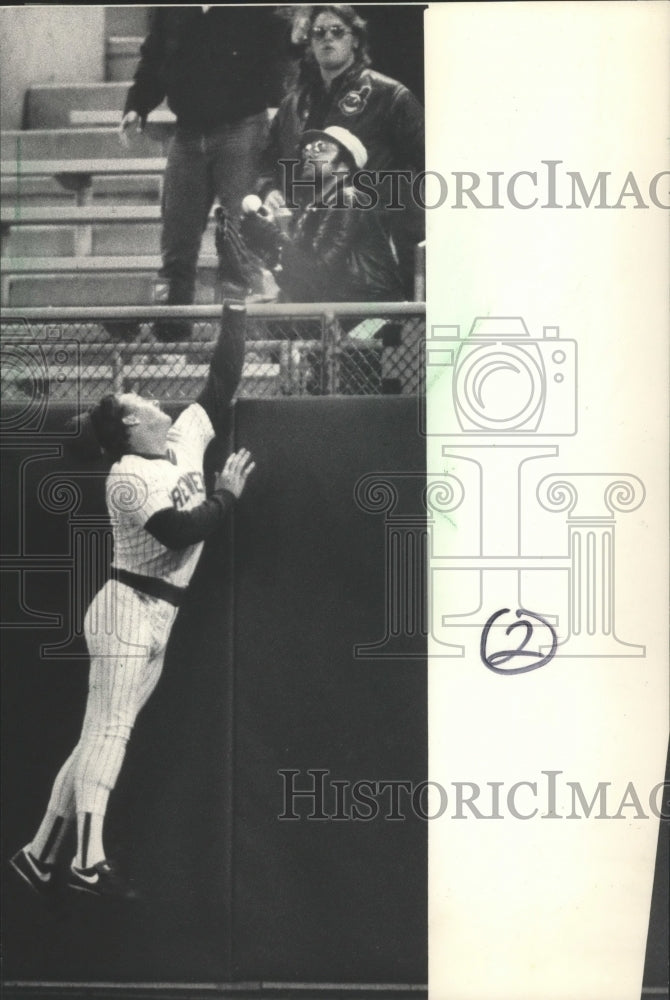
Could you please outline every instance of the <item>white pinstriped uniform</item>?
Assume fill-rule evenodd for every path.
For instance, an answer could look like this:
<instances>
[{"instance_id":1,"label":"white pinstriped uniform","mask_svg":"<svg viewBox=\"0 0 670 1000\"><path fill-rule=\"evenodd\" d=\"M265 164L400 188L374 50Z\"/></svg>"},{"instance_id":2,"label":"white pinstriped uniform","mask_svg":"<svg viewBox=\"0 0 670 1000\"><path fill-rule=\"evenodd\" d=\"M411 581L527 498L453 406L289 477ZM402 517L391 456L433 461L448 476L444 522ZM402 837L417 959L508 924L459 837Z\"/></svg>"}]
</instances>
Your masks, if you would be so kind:
<instances>
[{"instance_id":1,"label":"white pinstriped uniform","mask_svg":"<svg viewBox=\"0 0 670 1000\"><path fill-rule=\"evenodd\" d=\"M146 522L156 511L172 506L186 511L205 500L202 466L205 448L214 435L211 423L204 409L197 402L188 407L175 422L168 432L168 452L173 459L148 459L128 453L112 466L107 482L107 507L114 526L114 562L117 567L147 576L157 577L177 586L187 586L197 563L202 547L202 542L179 551L167 549L143 528Z\"/></svg>"},{"instance_id":2,"label":"white pinstriped uniform","mask_svg":"<svg viewBox=\"0 0 670 1000\"><path fill-rule=\"evenodd\" d=\"M49 805L58 815L71 816L76 812L105 813L109 793L115 784L124 758L126 745L136 719L160 678L168 637L178 609L171 604L145 594L112 579L94 596L85 616L84 627L90 658L89 691L81 739L57 776ZM159 578L181 588L188 585L200 556L203 542L172 551L156 540L144 527L153 514L168 507L189 510L206 499L203 474L203 456L215 433L204 409L195 402L182 413L168 432L168 458L149 458L128 454L112 466L106 485L107 506L113 525L115 566L145 576Z\"/></svg>"}]
</instances>

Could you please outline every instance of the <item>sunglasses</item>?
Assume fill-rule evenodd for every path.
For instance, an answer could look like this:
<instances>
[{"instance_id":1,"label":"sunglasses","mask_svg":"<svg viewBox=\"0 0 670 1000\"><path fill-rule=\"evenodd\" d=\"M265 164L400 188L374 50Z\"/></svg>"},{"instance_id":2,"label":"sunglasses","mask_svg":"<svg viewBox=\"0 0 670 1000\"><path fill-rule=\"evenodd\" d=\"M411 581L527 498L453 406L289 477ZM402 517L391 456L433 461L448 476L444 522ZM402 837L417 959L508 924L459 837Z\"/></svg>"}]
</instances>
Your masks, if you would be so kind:
<instances>
[{"instance_id":1,"label":"sunglasses","mask_svg":"<svg viewBox=\"0 0 670 1000\"><path fill-rule=\"evenodd\" d=\"M328 35L337 41L346 35L353 34L350 30L338 25L334 25L332 26L319 26L311 29L310 34L311 38L317 40L321 40L328 36Z\"/></svg>"},{"instance_id":2,"label":"sunglasses","mask_svg":"<svg viewBox=\"0 0 670 1000\"><path fill-rule=\"evenodd\" d=\"M337 148L336 144L331 143L325 140L315 140L308 143L302 147L302 155L304 156L317 155L326 152L330 152L334 147Z\"/></svg>"}]
</instances>

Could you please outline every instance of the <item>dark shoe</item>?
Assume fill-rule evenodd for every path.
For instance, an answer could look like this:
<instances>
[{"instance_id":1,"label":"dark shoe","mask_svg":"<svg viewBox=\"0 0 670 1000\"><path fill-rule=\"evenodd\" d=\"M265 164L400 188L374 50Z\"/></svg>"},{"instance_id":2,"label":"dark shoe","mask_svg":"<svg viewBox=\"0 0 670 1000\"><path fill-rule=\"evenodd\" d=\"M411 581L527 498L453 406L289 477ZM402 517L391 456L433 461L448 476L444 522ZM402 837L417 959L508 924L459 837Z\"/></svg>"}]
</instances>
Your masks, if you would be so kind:
<instances>
[{"instance_id":1,"label":"dark shoe","mask_svg":"<svg viewBox=\"0 0 670 1000\"><path fill-rule=\"evenodd\" d=\"M51 896L55 890L55 865L43 863L33 857L25 846L10 859L10 865L23 881L36 893L43 896Z\"/></svg>"},{"instance_id":2,"label":"dark shoe","mask_svg":"<svg viewBox=\"0 0 670 1000\"><path fill-rule=\"evenodd\" d=\"M157 320L152 327L152 332L155 339L161 342L175 342L186 341L190 339L192 334L192 324L187 320Z\"/></svg>"},{"instance_id":3,"label":"dark shoe","mask_svg":"<svg viewBox=\"0 0 670 1000\"><path fill-rule=\"evenodd\" d=\"M110 861L103 860L91 867L84 869L79 869L71 865L67 882L67 887L79 892L99 897L133 900L138 898L138 893L130 883L125 880Z\"/></svg>"}]
</instances>

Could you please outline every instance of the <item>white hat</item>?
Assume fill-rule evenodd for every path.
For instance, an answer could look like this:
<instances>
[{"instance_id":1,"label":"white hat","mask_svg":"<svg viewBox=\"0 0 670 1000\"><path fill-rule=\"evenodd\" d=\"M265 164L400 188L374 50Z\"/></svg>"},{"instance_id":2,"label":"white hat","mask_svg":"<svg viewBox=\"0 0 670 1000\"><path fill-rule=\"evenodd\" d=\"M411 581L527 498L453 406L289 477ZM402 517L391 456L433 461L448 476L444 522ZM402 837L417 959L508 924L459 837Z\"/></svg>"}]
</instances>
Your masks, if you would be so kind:
<instances>
[{"instance_id":1,"label":"white hat","mask_svg":"<svg viewBox=\"0 0 670 1000\"><path fill-rule=\"evenodd\" d=\"M340 126L329 126L323 130L314 129L305 131L302 135L300 141L301 148L309 142L320 138L334 141L350 155L357 169L362 169L367 161L367 150L363 143L350 131Z\"/></svg>"}]
</instances>

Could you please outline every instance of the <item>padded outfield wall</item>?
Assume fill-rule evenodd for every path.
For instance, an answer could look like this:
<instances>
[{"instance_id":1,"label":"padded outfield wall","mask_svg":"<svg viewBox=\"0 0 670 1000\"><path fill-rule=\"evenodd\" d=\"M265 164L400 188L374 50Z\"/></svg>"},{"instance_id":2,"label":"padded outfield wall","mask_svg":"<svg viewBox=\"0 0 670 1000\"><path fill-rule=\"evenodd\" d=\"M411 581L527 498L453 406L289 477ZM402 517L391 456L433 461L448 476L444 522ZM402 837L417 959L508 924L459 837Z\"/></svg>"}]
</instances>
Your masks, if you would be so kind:
<instances>
[{"instance_id":1,"label":"padded outfield wall","mask_svg":"<svg viewBox=\"0 0 670 1000\"><path fill-rule=\"evenodd\" d=\"M230 524L207 545L172 636L162 681L136 726L109 815L108 847L144 889L146 901L135 909L84 901L52 914L7 878L4 893L5 981L215 982L260 980L280 982L425 983L427 974L427 823L409 816L395 821L383 818L388 798L370 820L307 819L311 801L294 799L297 820L284 819L286 772L296 771L295 787L307 788L312 770L327 771L326 781L415 781L427 778L425 635L419 621L406 630L394 658L356 658L353 647L378 643L387 633L386 544L389 510L361 503L360 483L376 471L400 483L397 508L420 525L424 453L414 398L347 398L239 401L231 430L231 444L251 449L260 466ZM85 701L87 668L84 643L71 612L75 587L83 587L83 598L105 577L110 555L104 509L105 465L85 466L61 457L58 431L68 413L52 411L38 433L9 436L4 451L2 553L10 558L2 575L4 618L16 627L3 629L3 737L4 841L6 856L28 839L41 815L55 771L77 739ZM327 783L323 812L336 812L333 788ZM74 551L85 572L79 582L72 573Z\"/></svg>"}]
</instances>

